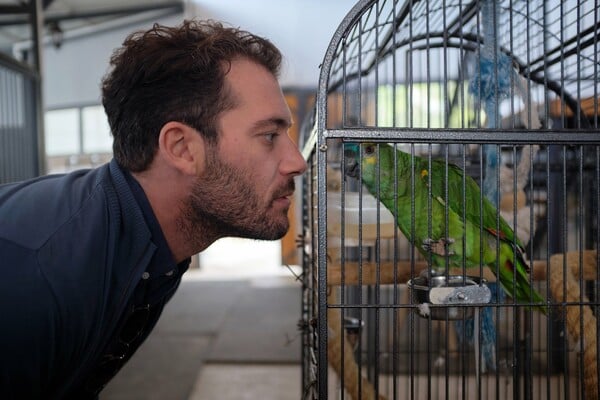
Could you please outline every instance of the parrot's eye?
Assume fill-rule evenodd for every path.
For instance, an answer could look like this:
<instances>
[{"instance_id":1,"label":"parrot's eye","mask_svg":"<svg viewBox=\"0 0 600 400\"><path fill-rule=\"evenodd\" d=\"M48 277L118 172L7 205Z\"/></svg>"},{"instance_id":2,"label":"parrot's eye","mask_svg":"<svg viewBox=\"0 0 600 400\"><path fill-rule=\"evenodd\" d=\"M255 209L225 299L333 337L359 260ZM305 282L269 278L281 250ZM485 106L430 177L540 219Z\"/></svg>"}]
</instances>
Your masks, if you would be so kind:
<instances>
[{"instance_id":1,"label":"parrot's eye","mask_svg":"<svg viewBox=\"0 0 600 400\"><path fill-rule=\"evenodd\" d=\"M373 145L367 145L364 151L366 155L370 155L375 153L375 146Z\"/></svg>"}]
</instances>

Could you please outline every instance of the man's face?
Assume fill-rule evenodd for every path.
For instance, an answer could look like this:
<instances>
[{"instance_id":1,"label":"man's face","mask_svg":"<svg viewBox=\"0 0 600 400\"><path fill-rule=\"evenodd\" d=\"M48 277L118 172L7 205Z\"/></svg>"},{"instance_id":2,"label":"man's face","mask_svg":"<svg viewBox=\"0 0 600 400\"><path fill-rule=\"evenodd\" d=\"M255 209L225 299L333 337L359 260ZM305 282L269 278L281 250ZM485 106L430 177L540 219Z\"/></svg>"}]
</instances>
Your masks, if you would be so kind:
<instances>
[{"instance_id":1,"label":"man's face","mask_svg":"<svg viewBox=\"0 0 600 400\"><path fill-rule=\"evenodd\" d=\"M294 189L294 177L306 171L306 164L296 146L288 136L288 129L291 124L291 114L275 77L264 68L248 60L243 59L232 62L230 71L226 76L226 86L235 102L234 108L222 113L217 123L219 138L217 146L207 146L206 157L206 168L195 184L190 197L187 211L192 221L213 230L221 236L233 236L271 240L280 238L287 232L289 225L287 214Z\"/></svg>"}]
</instances>

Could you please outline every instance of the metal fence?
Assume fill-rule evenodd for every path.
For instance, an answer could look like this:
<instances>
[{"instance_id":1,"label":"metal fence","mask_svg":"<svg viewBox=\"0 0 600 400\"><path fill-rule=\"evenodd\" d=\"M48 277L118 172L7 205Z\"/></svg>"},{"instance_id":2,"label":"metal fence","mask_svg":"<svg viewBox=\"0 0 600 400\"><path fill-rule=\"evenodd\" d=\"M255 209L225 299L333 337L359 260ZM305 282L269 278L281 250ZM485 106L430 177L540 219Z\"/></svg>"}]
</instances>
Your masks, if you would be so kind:
<instances>
[{"instance_id":1,"label":"metal fence","mask_svg":"<svg viewBox=\"0 0 600 400\"><path fill-rule=\"evenodd\" d=\"M0 183L12 182L38 176L42 170L39 148L40 144L40 128L41 124L39 80L38 75L28 67L18 62L0 54Z\"/></svg>"}]
</instances>

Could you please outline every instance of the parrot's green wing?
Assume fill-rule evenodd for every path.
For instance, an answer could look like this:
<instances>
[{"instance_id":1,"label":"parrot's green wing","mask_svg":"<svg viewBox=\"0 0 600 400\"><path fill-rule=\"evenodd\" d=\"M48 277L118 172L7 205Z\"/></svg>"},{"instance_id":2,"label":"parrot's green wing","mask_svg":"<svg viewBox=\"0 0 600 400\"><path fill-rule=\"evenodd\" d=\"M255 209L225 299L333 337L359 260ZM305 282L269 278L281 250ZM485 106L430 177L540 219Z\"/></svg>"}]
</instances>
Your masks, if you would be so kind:
<instances>
[{"instance_id":1,"label":"parrot's green wing","mask_svg":"<svg viewBox=\"0 0 600 400\"><path fill-rule=\"evenodd\" d=\"M497 210L489 200L483 195L477 183L460 168L453 164L436 160L431 163L431 174L437 178L431 179L431 191L434 198L438 197L444 199L450 210L468 221L502 240L513 243L522 248L522 244L506 221L501 217L497 217ZM421 173L422 179L428 179L427 174ZM448 183L446 188L445 182L446 170Z\"/></svg>"}]
</instances>

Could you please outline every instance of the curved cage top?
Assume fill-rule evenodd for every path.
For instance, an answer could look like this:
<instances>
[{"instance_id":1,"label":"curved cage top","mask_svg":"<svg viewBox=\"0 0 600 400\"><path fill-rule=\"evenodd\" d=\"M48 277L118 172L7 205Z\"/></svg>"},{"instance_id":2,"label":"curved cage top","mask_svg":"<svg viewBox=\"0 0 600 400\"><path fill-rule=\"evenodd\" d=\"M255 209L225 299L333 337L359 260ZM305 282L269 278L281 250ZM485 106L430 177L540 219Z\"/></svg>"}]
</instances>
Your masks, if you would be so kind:
<instances>
[{"instance_id":1,"label":"curved cage top","mask_svg":"<svg viewBox=\"0 0 600 400\"><path fill-rule=\"evenodd\" d=\"M561 128L587 129L597 127L599 66L598 53L599 10L594 1L455 0L435 1L421 1L366 0L358 3L343 20L332 40L323 62L316 109L321 113L327 111L326 128L352 127L437 128L551 128L553 119L562 120Z\"/></svg>"}]
</instances>

